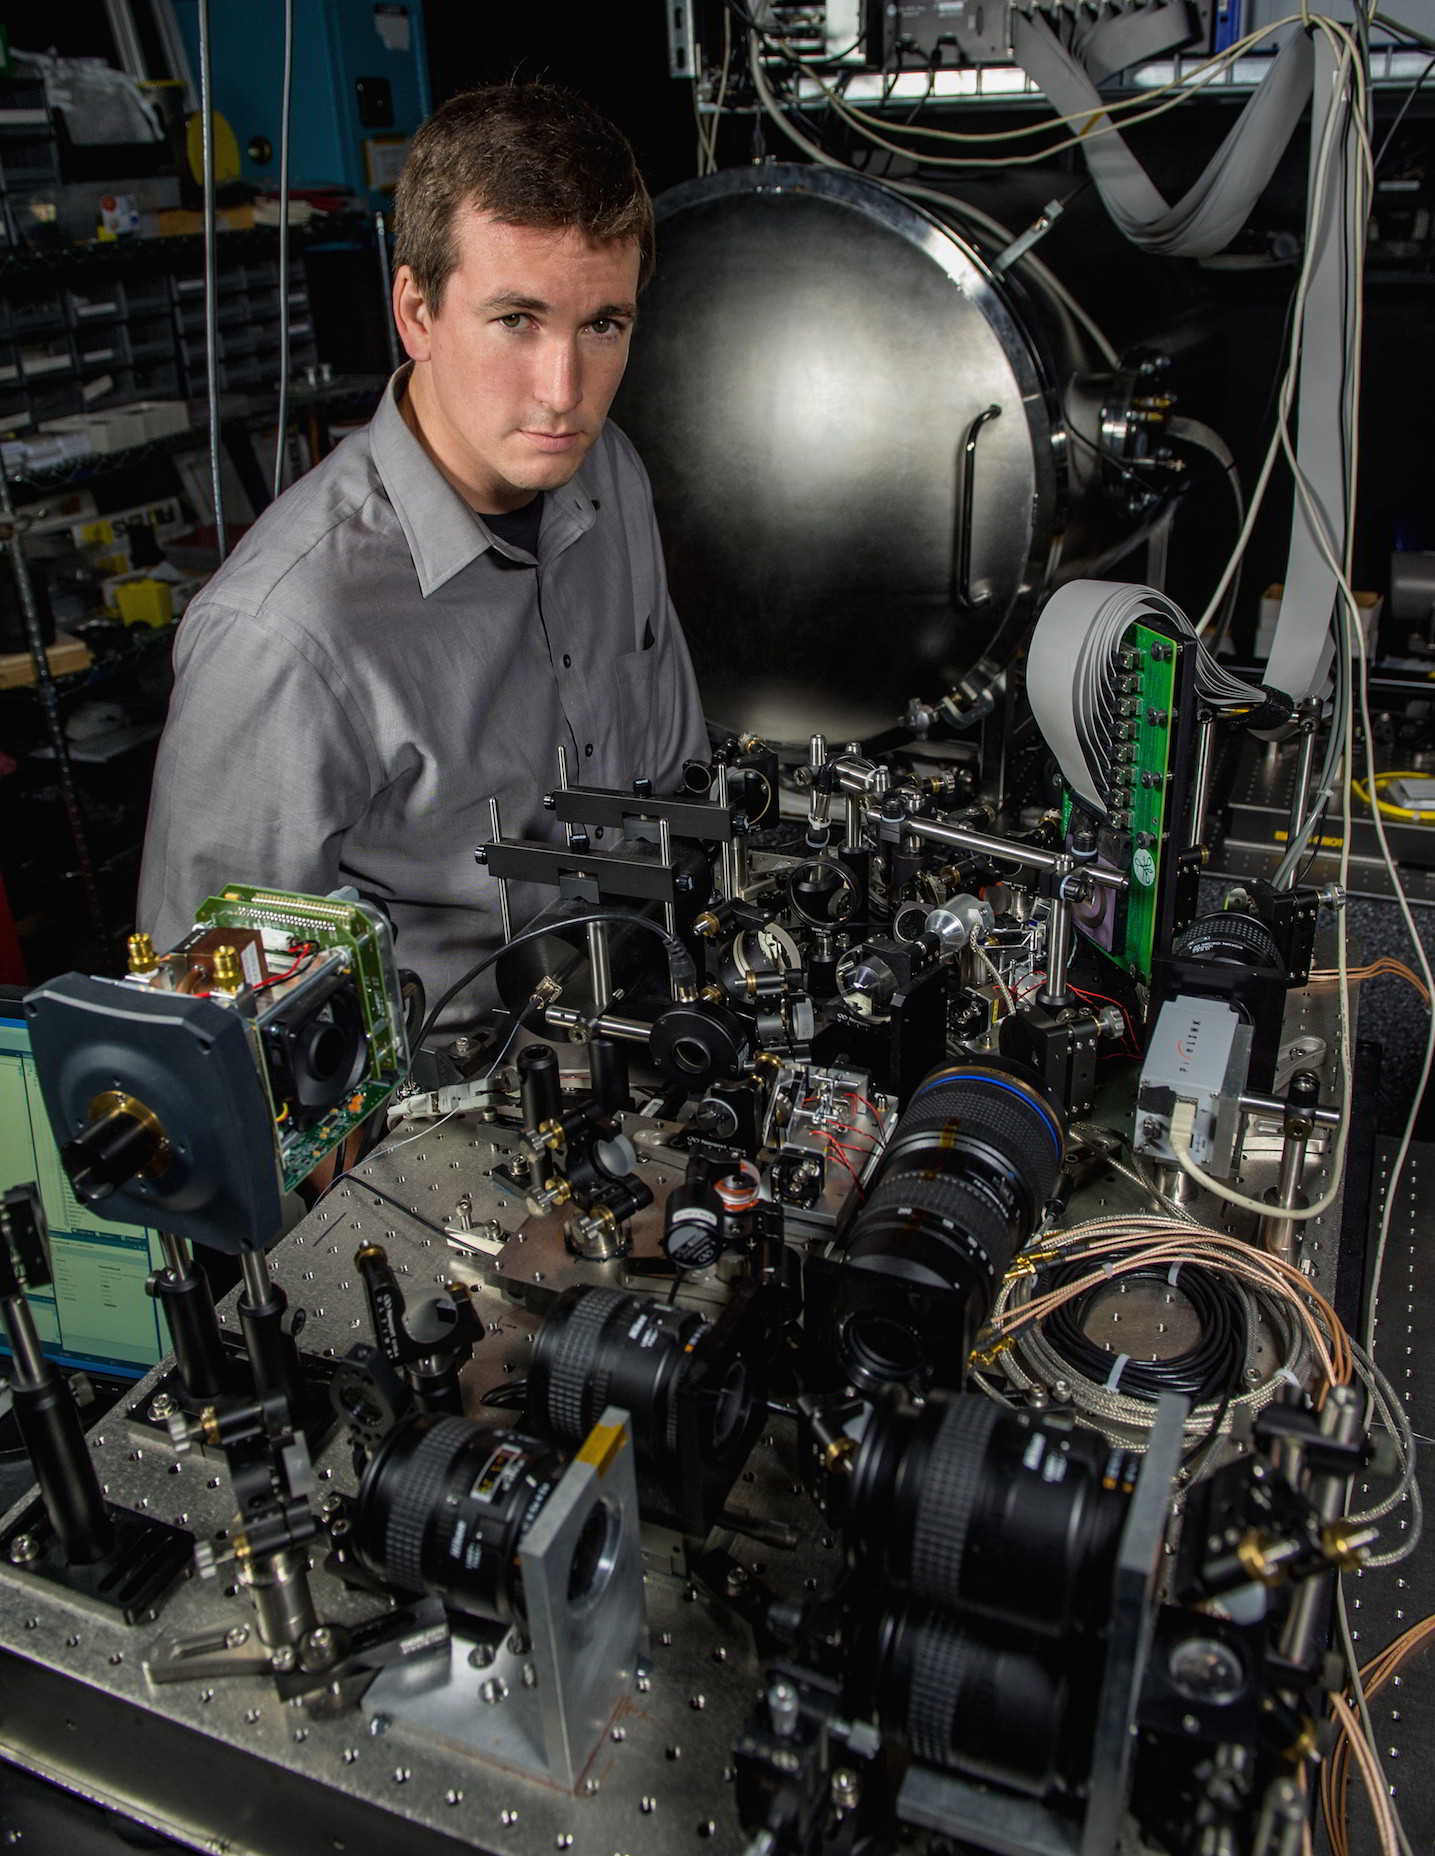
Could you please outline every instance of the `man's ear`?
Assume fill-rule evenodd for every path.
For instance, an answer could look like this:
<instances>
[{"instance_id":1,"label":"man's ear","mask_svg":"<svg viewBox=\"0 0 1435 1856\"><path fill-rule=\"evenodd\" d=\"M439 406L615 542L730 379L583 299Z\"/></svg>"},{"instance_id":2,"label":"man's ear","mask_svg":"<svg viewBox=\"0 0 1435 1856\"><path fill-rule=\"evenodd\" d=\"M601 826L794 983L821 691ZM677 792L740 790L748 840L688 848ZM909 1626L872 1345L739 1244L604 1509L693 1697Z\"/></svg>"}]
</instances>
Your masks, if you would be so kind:
<instances>
[{"instance_id":1,"label":"man's ear","mask_svg":"<svg viewBox=\"0 0 1435 1856\"><path fill-rule=\"evenodd\" d=\"M395 322L403 345L410 358L418 362L430 359L432 314L410 266L401 264L394 279L392 299Z\"/></svg>"}]
</instances>

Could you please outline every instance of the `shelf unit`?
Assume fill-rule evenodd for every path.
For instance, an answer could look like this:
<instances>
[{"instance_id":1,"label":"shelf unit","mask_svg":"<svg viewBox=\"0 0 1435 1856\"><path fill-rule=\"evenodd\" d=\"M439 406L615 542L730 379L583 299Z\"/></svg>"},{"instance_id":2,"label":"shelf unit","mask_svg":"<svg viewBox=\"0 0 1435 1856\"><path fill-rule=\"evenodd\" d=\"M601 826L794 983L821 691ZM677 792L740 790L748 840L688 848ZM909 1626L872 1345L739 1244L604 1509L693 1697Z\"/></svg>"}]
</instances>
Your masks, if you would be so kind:
<instances>
[{"instance_id":1,"label":"shelf unit","mask_svg":"<svg viewBox=\"0 0 1435 1856\"><path fill-rule=\"evenodd\" d=\"M15 245L26 230L44 225L53 211L60 170L57 140L40 79L0 78L0 245Z\"/></svg>"}]
</instances>

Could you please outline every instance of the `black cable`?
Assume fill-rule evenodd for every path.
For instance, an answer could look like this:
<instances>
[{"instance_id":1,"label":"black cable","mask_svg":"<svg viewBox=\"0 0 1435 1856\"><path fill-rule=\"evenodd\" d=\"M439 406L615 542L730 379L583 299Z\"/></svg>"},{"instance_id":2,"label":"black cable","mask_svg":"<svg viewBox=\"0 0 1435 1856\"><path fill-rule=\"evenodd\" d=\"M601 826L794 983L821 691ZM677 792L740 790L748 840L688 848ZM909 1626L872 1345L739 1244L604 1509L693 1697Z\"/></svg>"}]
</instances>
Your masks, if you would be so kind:
<instances>
[{"instance_id":1,"label":"black cable","mask_svg":"<svg viewBox=\"0 0 1435 1856\"><path fill-rule=\"evenodd\" d=\"M1427 62L1418 79L1410 91L1385 136L1372 162L1372 172L1377 175L1380 166L1406 116L1435 67L1435 56L1432 56Z\"/></svg>"},{"instance_id":2,"label":"black cable","mask_svg":"<svg viewBox=\"0 0 1435 1856\"><path fill-rule=\"evenodd\" d=\"M427 1042L441 1013L457 994L475 981L507 951L526 942L573 928L600 923L641 926L660 937L669 959L670 973L676 956L692 965L691 958L682 944L657 922L645 916L612 910L600 910L547 922L519 933L485 956L449 987L430 1012L413 1047L415 1053Z\"/></svg>"},{"instance_id":3,"label":"black cable","mask_svg":"<svg viewBox=\"0 0 1435 1856\"><path fill-rule=\"evenodd\" d=\"M502 1409L523 1410L527 1405L528 1381L525 1377L500 1383L480 1395L480 1403Z\"/></svg>"},{"instance_id":4,"label":"black cable","mask_svg":"<svg viewBox=\"0 0 1435 1856\"><path fill-rule=\"evenodd\" d=\"M311 1215L340 1184L353 1184L356 1190L369 1192L430 1232L448 1241L449 1233L444 1227L433 1222L389 1194L366 1178L359 1178L353 1171L338 1174L318 1196L309 1210Z\"/></svg>"},{"instance_id":5,"label":"black cable","mask_svg":"<svg viewBox=\"0 0 1435 1856\"><path fill-rule=\"evenodd\" d=\"M398 981L404 1012L406 1034L411 1044L425 1017L426 1007L426 992L421 979L413 969L399 968Z\"/></svg>"},{"instance_id":6,"label":"black cable","mask_svg":"<svg viewBox=\"0 0 1435 1856\"><path fill-rule=\"evenodd\" d=\"M1163 1360L1141 1361L1128 1358L1114 1391L1151 1400L1166 1392L1180 1393L1197 1405L1222 1395L1227 1401L1241 1383L1245 1360L1246 1307L1239 1291L1227 1279L1193 1265L1179 1265L1174 1273L1160 1265L1129 1272L1120 1280L1159 1283L1179 1288L1199 1322L1200 1334L1193 1347ZM1044 1321L1041 1328L1050 1347L1085 1378L1104 1385L1109 1379L1113 1358L1111 1351L1088 1338L1083 1325L1096 1297L1109 1287L1102 1282L1057 1308ZM1047 1289L1059 1289L1090 1274L1088 1262L1066 1261L1043 1273Z\"/></svg>"}]
</instances>

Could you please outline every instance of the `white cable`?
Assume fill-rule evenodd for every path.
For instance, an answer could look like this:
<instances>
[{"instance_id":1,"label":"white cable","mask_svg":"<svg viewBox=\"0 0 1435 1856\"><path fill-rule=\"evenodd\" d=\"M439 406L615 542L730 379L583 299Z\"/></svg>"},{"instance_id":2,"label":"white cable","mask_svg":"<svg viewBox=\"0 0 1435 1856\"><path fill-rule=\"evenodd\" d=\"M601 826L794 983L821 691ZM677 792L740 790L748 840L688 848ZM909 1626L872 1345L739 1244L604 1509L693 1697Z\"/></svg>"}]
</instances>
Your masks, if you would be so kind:
<instances>
[{"instance_id":1,"label":"white cable","mask_svg":"<svg viewBox=\"0 0 1435 1856\"><path fill-rule=\"evenodd\" d=\"M1225 1201L1250 1212L1284 1221L1302 1221L1330 1210L1339 1195L1344 1159L1344 1141L1350 1118L1347 1100L1334 1150L1330 1182L1322 1197L1306 1208L1284 1207L1255 1200L1208 1174L1192 1157L1190 1145L1196 1104L1178 1098L1171 1114L1169 1140L1172 1152L1182 1170L1204 1189Z\"/></svg>"},{"instance_id":2,"label":"white cable","mask_svg":"<svg viewBox=\"0 0 1435 1856\"><path fill-rule=\"evenodd\" d=\"M1124 126L1145 121L1204 89L1247 51L1285 28L1309 23L1300 13L1291 13L1256 30L1196 66L1189 73L1126 99L1103 103L1100 110L1083 109L1004 130L970 132L932 128L916 124L904 125L904 134L958 144L981 144L1018 140L1073 124L1082 125L1077 133L1033 155L1015 156L984 162L954 158L951 164L1001 166L1030 162L1072 147L1082 147L1094 137L1117 132ZM943 158L888 143L864 126L884 120L848 102L842 94L813 74L813 80L825 99L843 119L877 145L930 164L943 164ZM1112 120L1118 112L1132 112L1125 125ZM1173 92L1168 101L1152 108L1150 100ZM786 62L803 63L780 54Z\"/></svg>"},{"instance_id":3,"label":"white cable","mask_svg":"<svg viewBox=\"0 0 1435 1856\"><path fill-rule=\"evenodd\" d=\"M715 173L717 169L717 141L730 77L732 57L732 16L728 8L723 7L723 51L719 82L715 93L711 120L705 129L698 103L696 78L694 88L694 105L697 115L699 138L699 159L698 172L700 176Z\"/></svg>"},{"instance_id":4,"label":"white cable","mask_svg":"<svg viewBox=\"0 0 1435 1856\"><path fill-rule=\"evenodd\" d=\"M759 59L757 34L749 33L749 62L754 84L765 111L782 133L819 165L844 174L862 172L828 154L790 122L771 89ZM1106 365L1116 366L1118 357L1109 340L1044 263L1029 252L1019 260L1067 310L1092 339ZM908 196L939 204L947 210L983 226L1005 245L1011 242L1013 235L1004 225L963 201L914 183L888 182L889 187Z\"/></svg>"},{"instance_id":5,"label":"white cable","mask_svg":"<svg viewBox=\"0 0 1435 1856\"><path fill-rule=\"evenodd\" d=\"M290 245L289 236L290 142L293 76L294 30L294 0L284 0L283 25L283 72L281 89L279 235L280 369L277 442L273 478L273 496L277 500L284 487L291 357L291 338L289 296Z\"/></svg>"},{"instance_id":6,"label":"white cable","mask_svg":"<svg viewBox=\"0 0 1435 1856\"><path fill-rule=\"evenodd\" d=\"M1354 473L1357 455L1357 429L1359 366L1352 368L1352 404L1348 412L1351 441L1351 488L1347 500L1348 531L1345 566L1335 561L1324 519L1295 461L1288 428L1288 404L1277 431L1291 461L1297 491L1316 537L1332 566L1348 618L1363 731L1368 781L1375 780L1374 740L1369 707L1367 652L1362 618L1348 574L1349 534L1353 533ZM1431 1007L1422 1067L1387 1185L1374 1261L1367 1342L1373 1359L1381 1279L1397 1189L1409 1151L1419 1110L1435 1063L1435 1009ZM1371 806L1371 817L1391 884L1425 984L1435 998L1435 977L1391 851L1379 807ZM1351 826L1350 780L1353 768L1354 704L1348 713L1341 886L1347 889ZM1353 240L1353 351L1358 358L1363 327L1363 239ZM1368 191L1373 180L1373 157L1363 107L1355 121L1367 166L1363 171ZM1340 915L1340 944L1343 963L1345 954L1344 911ZM1347 999L1349 981L1342 963L1342 1001ZM1333 29L1348 38L1343 28Z\"/></svg>"},{"instance_id":7,"label":"white cable","mask_svg":"<svg viewBox=\"0 0 1435 1856\"><path fill-rule=\"evenodd\" d=\"M1092 341L1101 360L1114 369L1119 363L1118 354L1108 338L1088 313L1050 269L1029 250L1018 260L1085 332ZM951 213L982 227L1005 246L1012 242L1013 234L1002 223L963 200L913 182L888 180L883 183L909 197L934 203Z\"/></svg>"},{"instance_id":8,"label":"white cable","mask_svg":"<svg viewBox=\"0 0 1435 1856\"><path fill-rule=\"evenodd\" d=\"M1389 1828L1398 1844L1403 1856L1414 1856L1400 1817L1391 1798L1390 1787L1380 1760L1375 1733L1361 1676L1359 1660L1350 1626L1342 1576L1336 1575L1336 1604L1342 1653L1348 1669L1351 1688L1357 1703L1361 1733L1365 1739L1379 1784L1379 1803L1372 1789L1371 1800L1379 1820L1383 1810Z\"/></svg>"},{"instance_id":9,"label":"white cable","mask_svg":"<svg viewBox=\"0 0 1435 1856\"><path fill-rule=\"evenodd\" d=\"M1009 988L999 969L981 944L974 940L971 944L973 952L988 971L996 986L1009 1016L1015 1015L1016 1006Z\"/></svg>"}]
</instances>

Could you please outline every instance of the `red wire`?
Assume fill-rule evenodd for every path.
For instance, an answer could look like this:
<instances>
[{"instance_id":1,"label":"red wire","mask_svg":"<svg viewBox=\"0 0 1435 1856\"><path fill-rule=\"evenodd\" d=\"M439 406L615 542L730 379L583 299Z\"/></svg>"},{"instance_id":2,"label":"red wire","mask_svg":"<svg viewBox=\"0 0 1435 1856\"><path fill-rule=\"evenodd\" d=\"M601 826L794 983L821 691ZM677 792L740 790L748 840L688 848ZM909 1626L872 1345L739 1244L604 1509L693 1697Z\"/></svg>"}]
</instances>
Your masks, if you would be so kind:
<instances>
[{"instance_id":1,"label":"red wire","mask_svg":"<svg viewBox=\"0 0 1435 1856\"><path fill-rule=\"evenodd\" d=\"M1068 989L1081 999L1096 1000L1114 1005L1121 1013L1126 1040L1130 1048L1130 1055L1137 1056L1139 1052L1130 1014L1125 1006L1118 1000L1110 996L1079 988L1068 983Z\"/></svg>"},{"instance_id":2,"label":"red wire","mask_svg":"<svg viewBox=\"0 0 1435 1856\"><path fill-rule=\"evenodd\" d=\"M261 990L290 978L306 958L314 951L316 944L310 943L301 943L292 964L284 972L267 978L254 987L253 991ZM294 951L291 945L290 952Z\"/></svg>"},{"instance_id":3,"label":"red wire","mask_svg":"<svg viewBox=\"0 0 1435 1856\"><path fill-rule=\"evenodd\" d=\"M828 1141L829 1149L833 1151L833 1155L844 1167L853 1179L859 1198L866 1198L860 1179L847 1156L846 1149L830 1135L825 1137Z\"/></svg>"},{"instance_id":4,"label":"red wire","mask_svg":"<svg viewBox=\"0 0 1435 1856\"><path fill-rule=\"evenodd\" d=\"M845 1092L850 1101L855 1101L867 1109L877 1123L880 1130L881 1120L881 1114L869 1099L855 1092Z\"/></svg>"}]
</instances>

